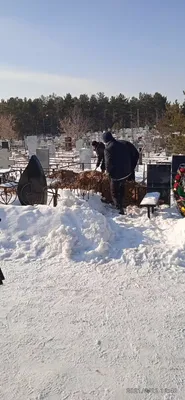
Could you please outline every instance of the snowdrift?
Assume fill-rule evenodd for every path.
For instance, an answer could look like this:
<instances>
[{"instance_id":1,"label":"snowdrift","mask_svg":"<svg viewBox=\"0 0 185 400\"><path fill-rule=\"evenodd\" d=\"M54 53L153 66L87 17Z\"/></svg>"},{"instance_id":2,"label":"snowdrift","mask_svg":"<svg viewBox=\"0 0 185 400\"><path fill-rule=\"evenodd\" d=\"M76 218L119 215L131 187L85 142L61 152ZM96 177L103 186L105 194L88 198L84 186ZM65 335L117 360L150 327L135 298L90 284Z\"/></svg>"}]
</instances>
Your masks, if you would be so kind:
<instances>
[{"instance_id":1,"label":"snowdrift","mask_svg":"<svg viewBox=\"0 0 185 400\"><path fill-rule=\"evenodd\" d=\"M38 206L34 207L30 206L6 206L0 208L0 217L2 220L0 227L0 260L7 259L21 259L32 260L40 258L45 259L57 257L59 259L64 257L71 258L78 260L85 259L89 261L98 257L105 257L114 238L114 234L108 221L102 213L91 207L91 201L86 201L74 195L67 190L62 193L62 197L58 207L54 208L46 206ZM99 210L103 209L99 198L96 195L93 200Z\"/></svg>"},{"instance_id":2,"label":"snowdrift","mask_svg":"<svg viewBox=\"0 0 185 400\"><path fill-rule=\"evenodd\" d=\"M123 258L127 253L127 260L132 263L135 259L135 250L142 247L146 240L151 244L150 239L161 244L164 238L176 252L179 248L185 247L185 221L178 218L171 231L171 220L174 224L174 219L169 219L168 225L163 218L166 214L161 211L153 220L149 221L146 214L145 210L141 210L136 207L127 208L128 216L119 216L118 212L109 206L101 203L99 195L91 195L84 198L67 189L60 191L60 199L57 208L41 205L33 207L16 205L10 206L1 206L0 211L0 260L20 260L24 261L45 260L51 259L62 260L66 259L80 262L85 261L89 263L106 262L115 259ZM165 222L165 228L169 225L169 230L166 228L164 234L161 229ZM156 227L155 223L159 225L159 231L156 236ZM150 227L149 231L146 227Z\"/></svg>"}]
</instances>

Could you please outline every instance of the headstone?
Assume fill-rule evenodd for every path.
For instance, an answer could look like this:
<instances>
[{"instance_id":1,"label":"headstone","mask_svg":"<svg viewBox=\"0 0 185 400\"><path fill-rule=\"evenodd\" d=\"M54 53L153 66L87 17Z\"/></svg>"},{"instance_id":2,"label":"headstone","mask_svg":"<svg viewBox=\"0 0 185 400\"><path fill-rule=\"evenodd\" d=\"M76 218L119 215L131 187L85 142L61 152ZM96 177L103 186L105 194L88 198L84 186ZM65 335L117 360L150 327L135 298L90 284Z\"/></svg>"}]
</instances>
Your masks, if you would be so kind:
<instances>
[{"instance_id":1,"label":"headstone","mask_svg":"<svg viewBox=\"0 0 185 400\"><path fill-rule=\"evenodd\" d=\"M84 145L84 143L83 139L80 139L76 141L76 150L79 151L80 151L81 147L82 149Z\"/></svg>"},{"instance_id":2,"label":"headstone","mask_svg":"<svg viewBox=\"0 0 185 400\"><path fill-rule=\"evenodd\" d=\"M85 148L81 148L80 151L80 163L84 165L84 169L91 169L91 149Z\"/></svg>"},{"instance_id":3,"label":"headstone","mask_svg":"<svg viewBox=\"0 0 185 400\"><path fill-rule=\"evenodd\" d=\"M65 151L71 151L72 149L72 138L70 137L65 137Z\"/></svg>"},{"instance_id":4,"label":"headstone","mask_svg":"<svg viewBox=\"0 0 185 400\"><path fill-rule=\"evenodd\" d=\"M5 169L10 168L8 167L14 163L14 161L13 160L9 160L9 158L11 154L9 150L7 149L0 149L0 168L4 168Z\"/></svg>"},{"instance_id":5,"label":"headstone","mask_svg":"<svg viewBox=\"0 0 185 400\"><path fill-rule=\"evenodd\" d=\"M171 165L168 164L164 165L150 164L148 165L147 166L147 191L150 192L154 191L156 192L160 192L160 200L163 200L165 204L169 204L170 206L170 199L171 179Z\"/></svg>"},{"instance_id":6,"label":"headstone","mask_svg":"<svg viewBox=\"0 0 185 400\"><path fill-rule=\"evenodd\" d=\"M45 148L47 149L42 148L40 149L36 149L36 155L39 160L41 164L43 169L45 170L49 170L49 149Z\"/></svg>"},{"instance_id":7,"label":"headstone","mask_svg":"<svg viewBox=\"0 0 185 400\"><path fill-rule=\"evenodd\" d=\"M49 154L50 159L51 158L55 158L56 154L55 147L54 143L50 143L48 144Z\"/></svg>"},{"instance_id":8,"label":"headstone","mask_svg":"<svg viewBox=\"0 0 185 400\"><path fill-rule=\"evenodd\" d=\"M185 155L173 155L172 158L172 183L173 185L173 181L178 169L181 164L185 164Z\"/></svg>"},{"instance_id":9,"label":"headstone","mask_svg":"<svg viewBox=\"0 0 185 400\"><path fill-rule=\"evenodd\" d=\"M37 157L33 155L30 160L19 181L17 189L17 194L21 205L47 204L47 184L45 175L42 167Z\"/></svg>"},{"instance_id":10,"label":"headstone","mask_svg":"<svg viewBox=\"0 0 185 400\"><path fill-rule=\"evenodd\" d=\"M9 151L9 142L7 141L2 141L2 149L8 149Z\"/></svg>"},{"instance_id":11,"label":"headstone","mask_svg":"<svg viewBox=\"0 0 185 400\"><path fill-rule=\"evenodd\" d=\"M37 136L27 136L26 140L29 156L30 159L32 155L36 155L36 150L38 146L38 143Z\"/></svg>"}]
</instances>

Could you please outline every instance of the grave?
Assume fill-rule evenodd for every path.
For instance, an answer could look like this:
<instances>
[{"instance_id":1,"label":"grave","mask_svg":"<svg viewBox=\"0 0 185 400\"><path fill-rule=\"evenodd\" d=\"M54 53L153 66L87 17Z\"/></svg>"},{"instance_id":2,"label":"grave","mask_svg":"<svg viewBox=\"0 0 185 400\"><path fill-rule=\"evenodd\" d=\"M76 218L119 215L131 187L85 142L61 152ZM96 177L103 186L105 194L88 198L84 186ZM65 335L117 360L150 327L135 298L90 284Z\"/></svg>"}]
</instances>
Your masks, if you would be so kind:
<instances>
[{"instance_id":1,"label":"grave","mask_svg":"<svg viewBox=\"0 0 185 400\"><path fill-rule=\"evenodd\" d=\"M82 169L91 169L91 149L85 148L81 148L79 154L80 152L80 162L82 166Z\"/></svg>"},{"instance_id":2,"label":"grave","mask_svg":"<svg viewBox=\"0 0 185 400\"><path fill-rule=\"evenodd\" d=\"M0 169L7 169L12 165L14 164L14 160L9 160L9 159L11 155L10 151L9 150L4 148L5 149L0 149Z\"/></svg>"},{"instance_id":3,"label":"grave","mask_svg":"<svg viewBox=\"0 0 185 400\"><path fill-rule=\"evenodd\" d=\"M45 175L42 167L38 159L34 154L31 158L26 168L22 174L18 184L17 190L17 194L21 205L47 204L47 184Z\"/></svg>"},{"instance_id":4,"label":"grave","mask_svg":"<svg viewBox=\"0 0 185 400\"><path fill-rule=\"evenodd\" d=\"M2 141L2 149L8 149L9 151L9 142L7 141Z\"/></svg>"},{"instance_id":5,"label":"grave","mask_svg":"<svg viewBox=\"0 0 185 400\"><path fill-rule=\"evenodd\" d=\"M84 140L82 139L80 139L76 141L76 150L79 151L80 151L80 149L84 147Z\"/></svg>"},{"instance_id":6,"label":"grave","mask_svg":"<svg viewBox=\"0 0 185 400\"><path fill-rule=\"evenodd\" d=\"M70 137L65 137L65 151L72 151L72 138Z\"/></svg>"},{"instance_id":7,"label":"grave","mask_svg":"<svg viewBox=\"0 0 185 400\"><path fill-rule=\"evenodd\" d=\"M173 155L172 158L172 183L173 185L173 181L178 169L178 168L181 164L185 164L185 155Z\"/></svg>"},{"instance_id":8,"label":"grave","mask_svg":"<svg viewBox=\"0 0 185 400\"><path fill-rule=\"evenodd\" d=\"M38 146L38 141L37 136L27 136L25 142L28 150L29 156L30 159L32 155L36 155L36 150Z\"/></svg>"},{"instance_id":9,"label":"grave","mask_svg":"<svg viewBox=\"0 0 185 400\"><path fill-rule=\"evenodd\" d=\"M166 164L166 165L149 164L148 166L147 164L147 191L148 193L153 192L159 192L160 194L160 200L162 200L165 204L169 204L170 206L170 200L171 180L171 165Z\"/></svg>"},{"instance_id":10,"label":"grave","mask_svg":"<svg viewBox=\"0 0 185 400\"><path fill-rule=\"evenodd\" d=\"M56 154L55 147L54 143L48 143L49 154L49 158L55 158Z\"/></svg>"},{"instance_id":11,"label":"grave","mask_svg":"<svg viewBox=\"0 0 185 400\"><path fill-rule=\"evenodd\" d=\"M38 148L40 149L36 149L36 155L39 160L41 164L43 169L48 171L49 169L49 149L47 148Z\"/></svg>"}]
</instances>

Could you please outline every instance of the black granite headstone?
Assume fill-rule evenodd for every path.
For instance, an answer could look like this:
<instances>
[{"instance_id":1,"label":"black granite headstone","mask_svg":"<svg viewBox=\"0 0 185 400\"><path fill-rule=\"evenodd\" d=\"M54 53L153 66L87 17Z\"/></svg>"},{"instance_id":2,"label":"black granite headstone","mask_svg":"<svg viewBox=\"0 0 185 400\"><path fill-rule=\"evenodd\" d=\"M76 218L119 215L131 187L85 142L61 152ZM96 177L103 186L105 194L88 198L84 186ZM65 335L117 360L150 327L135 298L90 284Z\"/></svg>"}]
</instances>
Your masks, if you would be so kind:
<instances>
[{"instance_id":1,"label":"black granite headstone","mask_svg":"<svg viewBox=\"0 0 185 400\"><path fill-rule=\"evenodd\" d=\"M150 192L154 191L156 192L160 192L160 199L164 201L165 204L169 204L170 206L170 199L171 179L171 165L168 164L164 165L150 164L148 165L147 166L147 191Z\"/></svg>"},{"instance_id":2,"label":"black granite headstone","mask_svg":"<svg viewBox=\"0 0 185 400\"><path fill-rule=\"evenodd\" d=\"M45 175L42 167L37 157L33 155L30 160L26 168L22 174L19 181L17 191L18 196L19 200L22 205L47 204L47 184Z\"/></svg>"},{"instance_id":3,"label":"black granite headstone","mask_svg":"<svg viewBox=\"0 0 185 400\"><path fill-rule=\"evenodd\" d=\"M9 149L9 143L5 141L2 141L2 149Z\"/></svg>"},{"instance_id":4,"label":"black granite headstone","mask_svg":"<svg viewBox=\"0 0 185 400\"><path fill-rule=\"evenodd\" d=\"M185 155L173 155L172 158L172 183L173 185L174 178L177 173L177 171L179 167L181 164L185 164Z\"/></svg>"}]
</instances>

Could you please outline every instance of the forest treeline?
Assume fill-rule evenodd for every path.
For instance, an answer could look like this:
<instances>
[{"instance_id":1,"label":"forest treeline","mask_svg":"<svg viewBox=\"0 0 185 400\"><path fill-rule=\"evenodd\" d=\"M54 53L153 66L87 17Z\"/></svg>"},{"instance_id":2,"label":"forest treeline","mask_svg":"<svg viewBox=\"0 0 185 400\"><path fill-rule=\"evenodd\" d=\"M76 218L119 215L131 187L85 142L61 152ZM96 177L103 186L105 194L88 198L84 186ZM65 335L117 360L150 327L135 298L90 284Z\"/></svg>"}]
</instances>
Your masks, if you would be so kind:
<instances>
[{"instance_id":1,"label":"forest treeline","mask_svg":"<svg viewBox=\"0 0 185 400\"><path fill-rule=\"evenodd\" d=\"M93 131L102 131L108 129L118 129L136 127L138 126L143 127L147 125L153 127L164 117L168 103L167 99L168 98L157 92L153 95L145 93L140 93L138 97L127 98L122 93L117 96L108 97L103 93L99 93L90 97L85 94L83 94L78 97L73 97L68 93L65 97L61 97L54 94L47 97L41 96L40 98L32 99L12 97L7 100L0 100L0 115L12 116L14 130L20 138L26 135L56 135L62 133L62 121L66 120L75 109L79 111L82 119L88 120L89 129Z\"/></svg>"}]
</instances>

